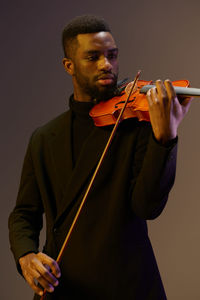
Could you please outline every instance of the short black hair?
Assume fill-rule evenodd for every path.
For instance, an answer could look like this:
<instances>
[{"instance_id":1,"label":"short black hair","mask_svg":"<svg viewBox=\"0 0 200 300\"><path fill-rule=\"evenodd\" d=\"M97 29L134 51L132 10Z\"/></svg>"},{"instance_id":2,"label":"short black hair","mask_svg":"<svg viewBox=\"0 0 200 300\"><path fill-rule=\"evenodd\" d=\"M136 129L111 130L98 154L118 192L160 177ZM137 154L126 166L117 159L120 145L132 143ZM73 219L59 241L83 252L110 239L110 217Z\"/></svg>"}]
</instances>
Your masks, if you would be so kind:
<instances>
[{"instance_id":1,"label":"short black hair","mask_svg":"<svg viewBox=\"0 0 200 300\"><path fill-rule=\"evenodd\" d=\"M107 24L103 18L92 15L83 15L75 18L71 20L63 30L62 35L62 43L65 57L71 58L72 54L71 48L75 46L74 40L75 41L78 34L83 34L101 32L99 31L111 32L111 31L108 24Z\"/></svg>"}]
</instances>

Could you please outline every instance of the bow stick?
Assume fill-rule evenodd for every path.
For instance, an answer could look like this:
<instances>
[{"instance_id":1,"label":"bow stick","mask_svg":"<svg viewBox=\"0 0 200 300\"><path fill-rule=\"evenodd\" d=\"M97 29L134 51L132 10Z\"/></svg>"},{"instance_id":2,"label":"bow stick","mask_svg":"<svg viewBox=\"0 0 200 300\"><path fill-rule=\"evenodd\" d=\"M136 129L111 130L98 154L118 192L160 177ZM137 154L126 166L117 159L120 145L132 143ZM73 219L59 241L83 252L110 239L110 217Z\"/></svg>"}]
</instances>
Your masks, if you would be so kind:
<instances>
[{"instance_id":1,"label":"bow stick","mask_svg":"<svg viewBox=\"0 0 200 300\"><path fill-rule=\"evenodd\" d=\"M140 75L141 71L138 71L138 72L132 84L130 91L122 109L121 110L119 115L114 126L110 136L102 154L96 168L89 184L83 198L74 218L74 219L67 234L63 244L57 257L56 261L59 265L62 258L68 242L70 238L72 232L74 228L82 209L85 202L95 179L98 172L101 166L105 156L107 152L115 134L122 117L124 111L131 95L136 85ZM44 292L40 299L44 300L45 294L46 294L46 290L44 290Z\"/></svg>"}]
</instances>

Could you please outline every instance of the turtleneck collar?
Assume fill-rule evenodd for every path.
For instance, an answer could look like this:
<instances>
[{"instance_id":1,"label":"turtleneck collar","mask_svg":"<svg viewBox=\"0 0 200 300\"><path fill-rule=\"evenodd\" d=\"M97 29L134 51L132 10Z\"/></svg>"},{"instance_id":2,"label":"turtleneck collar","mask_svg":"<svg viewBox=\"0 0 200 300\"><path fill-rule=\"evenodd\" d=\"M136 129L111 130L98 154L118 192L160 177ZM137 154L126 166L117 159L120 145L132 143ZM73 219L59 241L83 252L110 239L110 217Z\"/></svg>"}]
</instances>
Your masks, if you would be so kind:
<instances>
[{"instance_id":1,"label":"turtleneck collar","mask_svg":"<svg viewBox=\"0 0 200 300\"><path fill-rule=\"evenodd\" d=\"M89 112L92 108L94 105L94 103L90 102L83 102L75 100L74 101L73 95L70 97L69 106L73 113L75 113L75 115L86 116L88 116Z\"/></svg>"}]
</instances>

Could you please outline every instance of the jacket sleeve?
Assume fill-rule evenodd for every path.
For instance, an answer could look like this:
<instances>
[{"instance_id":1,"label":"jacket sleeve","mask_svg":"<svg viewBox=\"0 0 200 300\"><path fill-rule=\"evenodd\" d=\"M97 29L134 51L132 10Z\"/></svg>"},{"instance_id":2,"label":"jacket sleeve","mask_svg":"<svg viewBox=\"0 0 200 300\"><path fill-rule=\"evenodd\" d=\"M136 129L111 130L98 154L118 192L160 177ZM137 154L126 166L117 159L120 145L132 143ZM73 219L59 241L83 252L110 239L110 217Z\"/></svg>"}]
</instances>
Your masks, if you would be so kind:
<instances>
[{"instance_id":1,"label":"jacket sleeve","mask_svg":"<svg viewBox=\"0 0 200 300\"><path fill-rule=\"evenodd\" d=\"M20 269L18 262L20 257L30 252L38 253L39 238L39 234L42 227L42 220L43 208L40 195L39 189L36 180L32 161L31 148L31 139L25 156L22 172L21 179L16 205L9 217L9 234L11 249L14 255L19 272Z\"/></svg>"},{"instance_id":2,"label":"jacket sleeve","mask_svg":"<svg viewBox=\"0 0 200 300\"><path fill-rule=\"evenodd\" d=\"M131 192L131 200L132 208L135 214L144 219L153 219L160 215L167 201L169 193L173 185L175 178L177 150L177 137L166 146L161 145L156 141L150 127L143 126L139 135L134 158L133 169L133 176Z\"/></svg>"}]
</instances>

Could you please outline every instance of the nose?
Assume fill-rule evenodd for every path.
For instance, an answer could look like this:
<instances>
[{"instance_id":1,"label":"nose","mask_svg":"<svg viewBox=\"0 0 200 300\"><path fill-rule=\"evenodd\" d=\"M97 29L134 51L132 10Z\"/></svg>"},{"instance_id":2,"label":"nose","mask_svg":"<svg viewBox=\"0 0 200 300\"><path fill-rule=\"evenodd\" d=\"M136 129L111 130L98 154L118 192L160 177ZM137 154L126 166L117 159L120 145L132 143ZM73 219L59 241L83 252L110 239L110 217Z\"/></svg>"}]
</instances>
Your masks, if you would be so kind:
<instances>
[{"instance_id":1,"label":"nose","mask_svg":"<svg viewBox=\"0 0 200 300\"><path fill-rule=\"evenodd\" d=\"M99 64L99 69L105 71L111 71L112 69L112 65L108 58L105 56L104 56L100 59Z\"/></svg>"}]
</instances>

